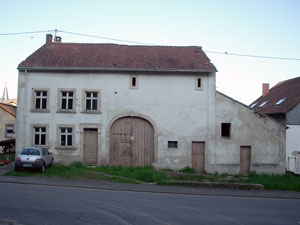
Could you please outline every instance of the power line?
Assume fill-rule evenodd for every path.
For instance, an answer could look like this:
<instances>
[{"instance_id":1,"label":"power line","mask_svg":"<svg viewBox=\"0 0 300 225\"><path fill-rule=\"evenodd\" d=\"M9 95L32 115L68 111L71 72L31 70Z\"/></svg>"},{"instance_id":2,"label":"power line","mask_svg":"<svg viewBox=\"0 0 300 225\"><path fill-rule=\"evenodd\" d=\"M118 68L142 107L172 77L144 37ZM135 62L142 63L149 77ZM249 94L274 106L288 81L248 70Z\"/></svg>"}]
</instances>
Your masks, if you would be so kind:
<instances>
[{"instance_id":1,"label":"power line","mask_svg":"<svg viewBox=\"0 0 300 225\"><path fill-rule=\"evenodd\" d=\"M158 45L141 42L131 41L122 39L118 39L100 36L94 35L85 34L67 31L59 30L55 29L56 30L31 31L29 32L4 33L0 34L0 36L19 35L29 34L38 33L44 33L59 32L74 35L83 36L88 37L101 39L115 41L128 43L135 44L147 45L154 46L158 46ZM267 56L253 55L237 53L231 53L226 51L224 52L216 51L212 51L206 50L208 51L204 51L205 53L218 54L236 56L243 57L258 58L267 59L286 60L300 61L300 58L277 57L273 56Z\"/></svg>"},{"instance_id":2,"label":"power line","mask_svg":"<svg viewBox=\"0 0 300 225\"><path fill-rule=\"evenodd\" d=\"M247 57L258 58L270 59L287 60L300 60L300 58L292 58L280 57L266 56L252 55L236 53L230 53L225 51L225 52L209 51L203 51L207 53L218 54L228 55L237 56Z\"/></svg>"},{"instance_id":3,"label":"power line","mask_svg":"<svg viewBox=\"0 0 300 225\"><path fill-rule=\"evenodd\" d=\"M155 44L151 44L142 42L131 41L119 39L105 37L93 35L84 34L72 32L67 31L57 30L57 32L65 33L70 34L76 35L89 37L102 39L115 41L124 42L136 44L149 45L155 46L153 45Z\"/></svg>"},{"instance_id":4,"label":"power line","mask_svg":"<svg viewBox=\"0 0 300 225\"><path fill-rule=\"evenodd\" d=\"M54 30L44 30L42 31L36 31L24 32L10 33L0 33L0 36L4 36L17 35L31 34L36 33L47 33L45 32L50 33L56 31Z\"/></svg>"}]
</instances>

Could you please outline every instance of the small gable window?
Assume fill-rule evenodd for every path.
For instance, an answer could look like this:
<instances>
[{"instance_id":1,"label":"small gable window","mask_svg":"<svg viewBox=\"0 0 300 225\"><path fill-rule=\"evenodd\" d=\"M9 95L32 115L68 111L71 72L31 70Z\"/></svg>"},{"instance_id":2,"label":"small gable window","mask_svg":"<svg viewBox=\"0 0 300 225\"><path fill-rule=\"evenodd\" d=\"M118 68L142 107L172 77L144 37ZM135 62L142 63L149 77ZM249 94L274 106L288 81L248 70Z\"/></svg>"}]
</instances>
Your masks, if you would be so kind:
<instances>
[{"instance_id":1,"label":"small gable window","mask_svg":"<svg viewBox=\"0 0 300 225\"><path fill-rule=\"evenodd\" d=\"M202 90L202 78L200 77L196 77L195 82L195 89L198 90Z\"/></svg>"},{"instance_id":2,"label":"small gable window","mask_svg":"<svg viewBox=\"0 0 300 225\"><path fill-rule=\"evenodd\" d=\"M279 105L284 102L287 98L287 97L280 99L279 101L275 103L275 106Z\"/></svg>"},{"instance_id":3,"label":"small gable window","mask_svg":"<svg viewBox=\"0 0 300 225\"><path fill-rule=\"evenodd\" d=\"M130 78L130 88L133 89L137 89L138 87L138 77L133 75L131 75Z\"/></svg>"},{"instance_id":4,"label":"small gable window","mask_svg":"<svg viewBox=\"0 0 300 225\"><path fill-rule=\"evenodd\" d=\"M260 108L267 104L269 101L268 99L267 101L265 101L261 104L258 106Z\"/></svg>"},{"instance_id":5,"label":"small gable window","mask_svg":"<svg viewBox=\"0 0 300 225\"><path fill-rule=\"evenodd\" d=\"M230 137L230 131L231 123L221 123L221 136L224 137Z\"/></svg>"}]
</instances>

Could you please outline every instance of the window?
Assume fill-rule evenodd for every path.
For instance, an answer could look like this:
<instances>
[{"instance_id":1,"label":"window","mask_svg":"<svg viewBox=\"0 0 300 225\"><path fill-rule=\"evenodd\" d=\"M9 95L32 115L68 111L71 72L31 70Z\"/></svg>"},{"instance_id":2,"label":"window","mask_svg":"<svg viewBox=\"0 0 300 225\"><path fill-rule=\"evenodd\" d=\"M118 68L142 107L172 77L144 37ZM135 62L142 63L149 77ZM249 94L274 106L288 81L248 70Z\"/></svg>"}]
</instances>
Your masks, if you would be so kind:
<instances>
[{"instance_id":1,"label":"window","mask_svg":"<svg viewBox=\"0 0 300 225\"><path fill-rule=\"evenodd\" d=\"M75 146L75 126L73 125L57 125L57 144L56 149L76 149Z\"/></svg>"},{"instance_id":2,"label":"window","mask_svg":"<svg viewBox=\"0 0 300 225\"><path fill-rule=\"evenodd\" d=\"M195 82L195 89L198 90L202 90L202 77L196 77Z\"/></svg>"},{"instance_id":3,"label":"window","mask_svg":"<svg viewBox=\"0 0 300 225\"><path fill-rule=\"evenodd\" d=\"M48 108L49 104L49 89L32 89L32 111L45 112L49 112Z\"/></svg>"},{"instance_id":4,"label":"window","mask_svg":"<svg viewBox=\"0 0 300 225\"><path fill-rule=\"evenodd\" d=\"M265 101L261 104L258 106L260 108L267 104L269 101L268 99L267 101Z\"/></svg>"},{"instance_id":5,"label":"window","mask_svg":"<svg viewBox=\"0 0 300 225\"><path fill-rule=\"evenodd\" d=\"M35 124L31 125L31 145L38 146L49 147L48 144L48 125L46 124Z\"/></svg>"},{"instance_id":6,"label":"window","mask_svg":"<svg viewBox=\"0 0 300 225\"><path fill-rule=\"evenodd\" d=\"M130 78L130 88L133 89L137 89L138 87L138 77L133 75L131 75Z\"/></svg>"},{"instance_id":7,"label":"window","mask_svg":"<svg viewBox=\"0 0 300 225\"><path fill-rule=\"evenodd\" d=\"M13 138L14 132L14 125L8 124L10 125L6 125L5 137L8 138Z\"/></svg>"},{"instance_id":8,"label":"window","mask_svg":"<svg viewBox=\"0 0 300 225\"><path fill-rule=\"evenodd\" d=\"M60 138L61 136L60 146L72 146L73 133L72 128L60 128Z\"/></svg>"},{"instance_id":9,"label":"window","mask_svg":"<svg viewBox=\"0 0 300 225\"><path fill-rule=\"evenodd\" d=\"M279 105L284 102L287 98L287 97L280 99L279 101L275 103L275 106Z\"/></svg>"},{"instance_id":10,"label":"window","mask_svg":"<svg viewBox=\"0 0 300 225\"><path fill-rule=\"evenodd\" d=\"M83 112L88 113L101 113L100 108L100 90L84 90L83 93Z\"/></svg>"},{"instance_id":11,"label":"window","mask_svg":"<svg viewBox=\"0 0 300 225\"><path fill-rule=\"evenodd\" d=\"M168 141L168 148L178 148L178 141Z\"/></svg>"},{"instance_id":12,"label":"window","mask_svg":"<svg viewBox=\"0 0 300 225\"><path fill-rule=\"evenodd\" d=\"M58 89L58 109L59 109L58 112L75 112L76 102L76 94L75 89Z\"/></svg>"},{"instance_id":13,"label":"window","mask_svg":"<svg viewBox=\"0 0 300 225\"><path fill-rule=\"evenodd\" d=\"M231 123L222 123L221 126L221 136L224 137L230 137L230 131Z\"/></svg>"},{"instance_id":14,"label":"window","mask_svg":"<svg viewBox=\"0 0 300 225\"><path fill-rule=\"evenodd\" d=\"M46 145L46 127L35 127L34 130L34 145Z\"/></svg>"},{"instance_id":15,"label":"window","mask_svg":"<svg viewBox=\"0 0 300 225\"><path fill-rule=\"evenodd\" d=\"M257 104L257 102L253 103L250 107L250 108L254 108Z\"/></svg>"}]
</instances>

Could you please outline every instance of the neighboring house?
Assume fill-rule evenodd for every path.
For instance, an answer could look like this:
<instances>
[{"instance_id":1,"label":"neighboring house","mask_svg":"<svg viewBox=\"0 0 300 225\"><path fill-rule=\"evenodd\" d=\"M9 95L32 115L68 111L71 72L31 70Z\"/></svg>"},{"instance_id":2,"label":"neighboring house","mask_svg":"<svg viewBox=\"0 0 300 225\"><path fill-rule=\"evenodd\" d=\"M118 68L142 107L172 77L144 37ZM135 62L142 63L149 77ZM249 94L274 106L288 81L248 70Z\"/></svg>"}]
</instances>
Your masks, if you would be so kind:
<instances>
[{"instance_id":1,"label":"neighboring house","mask_svg":"<svg viewBox=\"0 0 300 225\"><path fill-rule=\"evenodd\" d=\"M52 35L47 35L46 43L19 65L17 136L16 144L18 151L24 146L35 145L46 147L53 153L56 162L68 163L79 161L86 164L136 166L152 165L158 168L180 169L188 165L200 172L215 173L247 173L251 171L274 173L285 173L285 126L269 117L252 111L246 106L216 91L216 69L200 47L142 46L130 46L111 44L92 44L62 43L59 37L52 42Z\"/></svg>"},{"instance_id":2,"label":"neighboring house","mask_svg":"<svg viewBox=\"0 0 300 225\"><path fill-rule=\"evenodd\" d=\"M279 121L280 121L287 125L286 138L286 170L295 172L296 158L300 151L300 85L300 77L291 79L280 82L273 87L269 91L269 84L263 84L263 92L261 97L260 97L251 104L250 103L250 108L254 109L255 111L263 113L268 115ZM300 164L300 158L299 156L297 164ZM300 170L297 172L300 173Z\"/></svg>"},{"instance_id":3,"label":"neighboring house","mask_svg":"<svg viewBox=\"0 0 300 225\"><path fill-rule=\"evenodd\" d=\"M11 104L0 103L0 143L1 149L0 147L0 152L12 152L14 151L15 141L14 136L16 117L16 106L10 105Z\"/></svg>"}]
</instances>

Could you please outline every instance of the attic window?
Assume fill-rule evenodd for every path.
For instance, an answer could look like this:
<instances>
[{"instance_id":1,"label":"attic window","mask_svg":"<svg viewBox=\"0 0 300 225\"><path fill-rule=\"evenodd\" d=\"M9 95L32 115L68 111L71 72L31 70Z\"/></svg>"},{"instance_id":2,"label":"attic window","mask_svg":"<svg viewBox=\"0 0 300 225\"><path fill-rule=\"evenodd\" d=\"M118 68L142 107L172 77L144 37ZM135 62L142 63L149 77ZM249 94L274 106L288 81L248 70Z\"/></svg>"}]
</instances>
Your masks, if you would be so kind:
<instances>
[{"instance_id":1,"label":"attic window","mask_svg":"<svg viewBox=\"0 0 300 225\"><path fill-rule=\"evenodd\" d=\"M258 106L260 108L267 104L269 101L268 99L267 101L265 101L261 104Z\"/></svg>"},{"instance_id":2,"label":"attic window","mask_svg":"<svg viewBox=\"0 0 300 225\"><path fill-rule=\"evenodd\" d=\"M275 106L279 105L284 102L287 98L287 97L280 99L279 101L275 103Z\"/></svg>"},{"instance_id":3,"label":"attic window","mask_svg":"<svg viewBox=\"0 0 300 225\"><path fill-rule=\"evenodd\" d=\"M198 90L202 90L202 78L200 77L196 77L195 84L195 89Z\"/></svg>"},{"instance_id":4,"label":"attic window","mask_svg":"<svg viewBox=\"0 0 300 225\"><path fill-rule=\"evenodd\" d=\"M257 104L257 102L253 103L250 107L250 108L254 108Z\"/></svg>"},{"instance_id":5,"label":"attic window","mask_svg":"<svg viewBox=\"0 0 300 225\"><path fill-rule=\"evenodd\" d=\"M221 136L224 137L230 137L230 131L231 123L221 123Z\"/></svg>"},{"instance_id":6,"label":"attic window","mask_svg":"<svg viewBox=\"0 0 300 225\"><path fill-rule=\"evenodd\" d=\"M138 87L138 76L131 75L130 78L130 88L133 89L137 89Z\"/></svg>"}]
</instances>

